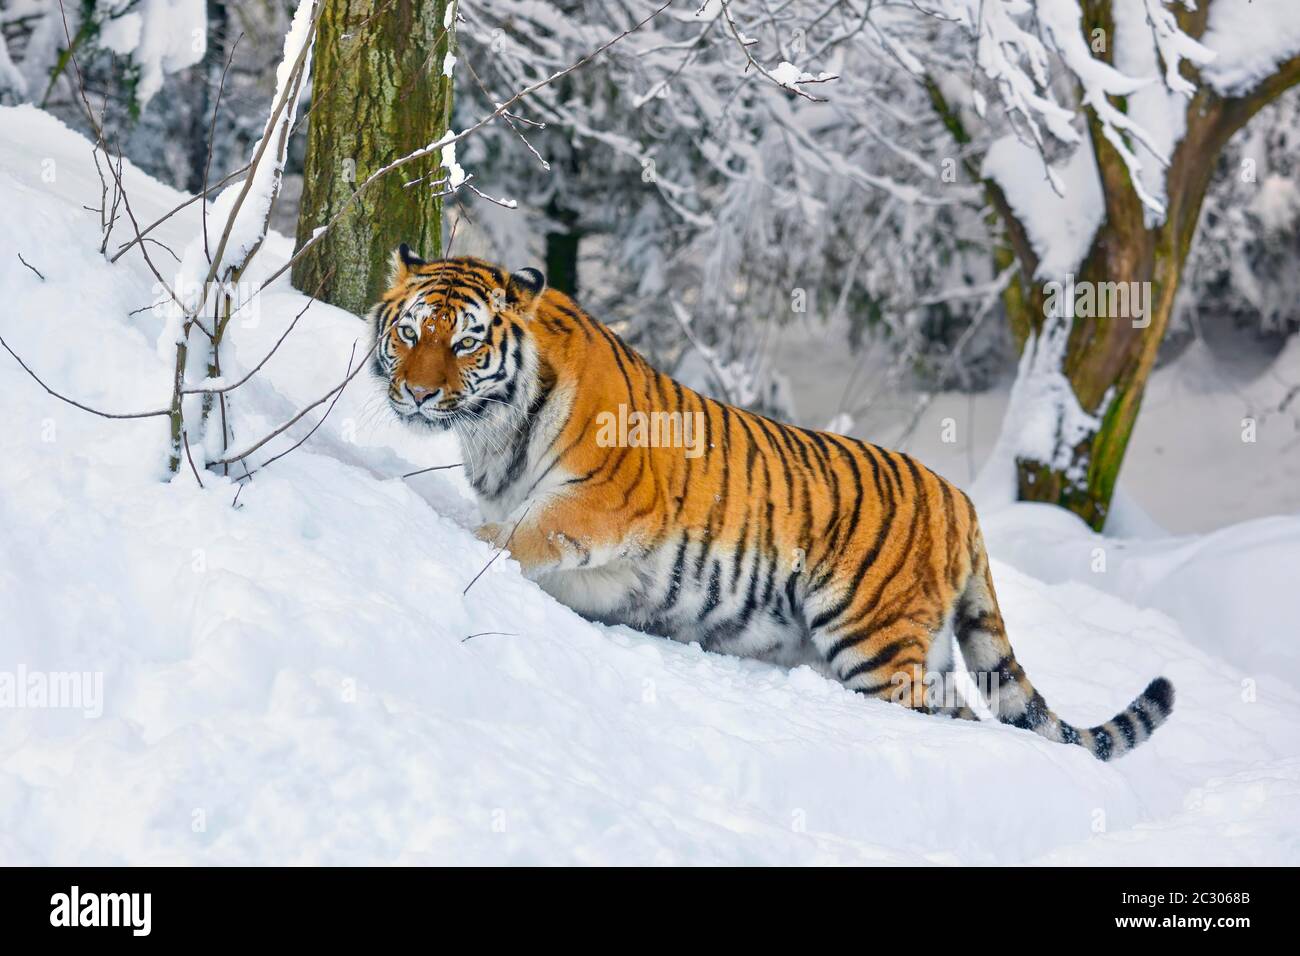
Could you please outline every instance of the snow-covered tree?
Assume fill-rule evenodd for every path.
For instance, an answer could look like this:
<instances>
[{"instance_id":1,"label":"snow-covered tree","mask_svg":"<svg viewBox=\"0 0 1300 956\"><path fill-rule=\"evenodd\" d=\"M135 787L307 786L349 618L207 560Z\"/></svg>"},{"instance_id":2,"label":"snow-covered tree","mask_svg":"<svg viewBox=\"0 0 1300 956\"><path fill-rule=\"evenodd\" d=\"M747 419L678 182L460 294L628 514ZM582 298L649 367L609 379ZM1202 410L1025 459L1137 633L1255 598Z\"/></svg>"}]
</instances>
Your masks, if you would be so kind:
<instances>
[{"instance_id":1,"label":"snow-covered tree","mask_svg":"<svg viewBox=\"0 0 1300 956\"><path fill-rule=\"evenodd\" d=\"M1006 303L1013 330L1024 345L1019 386L1005 428L1003 451L1015 457L1019 497L1062 504L1099 528L1103 523L1146 382L1174 306L1204 199L1220 152L1251 117L1300 79L1300 24L1287 0L1207 0L1202 2L1038 0L1032 3L950 1L928 5L974 39L971 67L981 79L963 99L949 98L935 81L935 103L961 143L979 143L965 113L985 114L984 88L996 93L1013 130L991 142L972 172L982 183L1003 230L1002 260L1017 264L1021 280L1009 289ZM915 68L938 75L918 52Z\"/></svg>"},{"instance_id":2,"label":"snow-covered tree","mask_svg":"<svg viewBox=\"0 0 1300 956\"><path fill-rule=\"evenodd\" d=\"M76 129L92 133L78 90L77 70L72 69L72 51L100 125L113 146L145 171L191 193L202 190L205 175L219 176L241 163L261 133L262 111L274 88L281 41L295 5L287 0L207 0L203 3L114 2L84 3L80 1L36 0L0 0L0 103L36 102ZM161 34L168 36L167 45L156 41ZM139 43L131 45L139 27ZM13 69L5 68L6 55Z\"/></svg>"},{"instance_id":3,"label":"snow-covered tree","mask_svg":"<svg viewBox=\"0 0 1300 956\"><path fill-rule=\"evenodd\" d=\"M1228 321L1250 328L1263 335L1284 335L1300 330L1300 89L1294 88L1274 102L1232 140L1220 158L1201 216L1201 223L1184 271L1184 282L1176 306L1175 320L1189 326Z\"/></svg>"},{"instance_id":4,"label":"snow-covered tree","mask_svg":"<svg viewBox=\"0 0 1300 956\"><path fill-rule=\"evenodd\" d=\"M95 49L114 53L128 65L123 78L135 106L143 107L159 92L166 76L201 62L208 46L207 0L6 0L0 15L7 39L18 38L24 47L20 66L12 70L5 65L12 62L4 42L0 42L0 90L11 89L17 97L47 104L57 85L73 83L69 68L73 54L83 58Z\"/></svg>"},{"instance_id":5,"label":"snow-covered tree","mask_svg":"<svg viewBox=\"0 0 1300 956\"><path fill-rule=\"evenodd\" d=\"M978 211L983 197L971 184L957 184L930 145L945 135L922 86L897 63L887 40L850 7L797 0L771 8L710 2L670 8L577 73L531 100L525 113L467 149L467 162L490 182L503 182L524 211L501 213L478 202L475 212L506 259L528 254L517 243L521 233L543 234L548 275L560 288L575 288L579 254L596 279L581 299L658 359L690 378L729 399L782 409L760 330L768 321L836 315L852 321L856 337L883 332L915 355L969 321L981 306L971 290L991 278L992 261ZM508 90L591 48L598 38L646 17L662 4L647 0L621 4L505 2L466 7L461 42L467 72L458 89L457 108L472 116ZM933 30L937 22L922 17L915 28ZM510 148L527 139L534 152Z\"/></svg>"}]
</instances>

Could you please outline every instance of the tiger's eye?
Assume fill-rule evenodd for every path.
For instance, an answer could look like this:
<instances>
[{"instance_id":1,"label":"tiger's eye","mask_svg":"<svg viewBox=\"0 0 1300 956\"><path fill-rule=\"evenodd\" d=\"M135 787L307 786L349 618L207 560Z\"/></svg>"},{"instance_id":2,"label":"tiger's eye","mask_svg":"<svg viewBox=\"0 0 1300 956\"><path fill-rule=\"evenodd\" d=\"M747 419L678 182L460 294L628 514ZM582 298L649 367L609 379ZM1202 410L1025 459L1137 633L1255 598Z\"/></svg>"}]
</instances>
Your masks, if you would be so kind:
<instances>
[{"instance_id":1,"label":"tiger's eye","mask_svg":"<svg viewBox=\"0 0 1300 956\"><path fill-rule=\"evenodd\" d=\"M477 341L471 337L464 337L457 344L457 349L463 352L467 352L477 347Z\"/></svg>"}]
</instances>

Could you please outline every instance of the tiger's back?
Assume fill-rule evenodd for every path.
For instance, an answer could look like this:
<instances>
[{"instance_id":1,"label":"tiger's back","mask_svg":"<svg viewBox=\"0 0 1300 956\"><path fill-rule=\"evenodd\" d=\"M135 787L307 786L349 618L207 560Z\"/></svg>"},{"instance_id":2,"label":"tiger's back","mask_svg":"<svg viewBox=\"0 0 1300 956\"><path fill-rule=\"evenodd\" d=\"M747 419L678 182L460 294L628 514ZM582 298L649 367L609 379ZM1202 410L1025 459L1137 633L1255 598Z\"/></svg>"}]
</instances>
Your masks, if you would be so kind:
<instances>
[{"instance_id":1,"label":"tiger's back","mask_svg":"<svg viewBox=\"0 0 1300 956\"><path fill-rule=\"evenodd\" d=\"M467 472L487 519L480 536L509 550L531 577L560 600L589 617L702 644L703 648L785 664L810 663L859 693L957 717L975 716L955 694L953 656L945 625L951 621L965 662L997 718L1062 742L1081 744L1104 760L1145 740L1172 709L1172 687L1161 677L1112 721L1091 729L1077 729L1055 716L1016 661L1003 626L974 509L964 493L905 454L833 434L792 427L700 395L663 374L531 269L512 275L479 260L459 259L427 263L405 254L399 259L394 288L374 313L382 368L394 405L418 395L412 414L455 429L465 452ZM422 324L415 337L398 331L413 308ZM478 348L465 352L461 346L485 331ZM442 402L436 415L423 409L428 401Z\"/></svg>"}]
</instances>

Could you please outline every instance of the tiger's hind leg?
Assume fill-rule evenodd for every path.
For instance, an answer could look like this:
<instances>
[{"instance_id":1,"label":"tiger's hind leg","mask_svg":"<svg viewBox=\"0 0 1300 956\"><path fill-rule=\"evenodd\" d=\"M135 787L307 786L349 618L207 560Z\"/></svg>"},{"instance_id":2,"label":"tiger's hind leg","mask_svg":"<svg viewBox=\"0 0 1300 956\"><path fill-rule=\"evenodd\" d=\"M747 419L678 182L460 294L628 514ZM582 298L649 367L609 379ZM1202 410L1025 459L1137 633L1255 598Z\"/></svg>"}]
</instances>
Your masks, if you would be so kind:
<instances>
[{"instance_id":1,"label":"tiger's hind leg","mask_svg":"<svg viewBox=\"0 0 1300 956\"><path fill-rule=\"evenodd\" d=\"M930 713L955 719L978 721L979 715L966 704L963 695L957 686L956 673L957 650L954 637L946 627L933 641L926 659L927 709Z\"/></svg>"},{"instance_id":2,"label":"tiger's hind leg","mask_svg":"<svg viewBox=\"0 0 1300 956\"><path fill-rule=\"evenodd\" d=\"M955 685L953 641L949 633L911 618L904 618L881 627L856 629L844 634L814 633L813 640L834 676L850 689L863 695L902 704L911 709L957 719L979 721L978 715L965 703Z\"/></svg>"},{"instance_id":3,"label":"tiger's hind leg","mask_svg":"<svg viewBox=\"0 0 1300 956\"><path fill-rule=\"evenodd\" d=\"M926 710L925 663L934 634L932 629L912 619L903 618L879 627L866 626L839 633L828 630L813 633L812 639L834 676L850 689L866 696L899 703L916 710Z\"/></svg>"}]
</instances>

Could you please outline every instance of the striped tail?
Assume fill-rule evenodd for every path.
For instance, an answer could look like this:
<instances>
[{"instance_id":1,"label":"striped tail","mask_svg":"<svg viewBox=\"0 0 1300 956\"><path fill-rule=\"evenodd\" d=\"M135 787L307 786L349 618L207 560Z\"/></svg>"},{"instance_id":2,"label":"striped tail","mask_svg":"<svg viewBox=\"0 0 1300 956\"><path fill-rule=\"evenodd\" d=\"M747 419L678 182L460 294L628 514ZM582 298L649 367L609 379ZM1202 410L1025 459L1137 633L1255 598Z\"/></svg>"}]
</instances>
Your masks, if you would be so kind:
<instances>
[{"instance_id":1,"label":"striped tail","mask_svg":"<svg viewBox=\"0 0 1300 956\"><path fill-rule=\"evenodd\" d=\"M1082 746L1103 762L1128 752L1144 741L1170 716L1174 701L1174 687L1165 677L1157 677L1129 706L1107 722L1089 729L1077 728L1060 719L1033 686L1015 658L999 610L982 541L977 537L977 553L969 582L958 602L954 624L957 640L969 671L1000 721L1032 731L1052 741Z\"/></svg>"}]
</instances>

